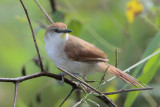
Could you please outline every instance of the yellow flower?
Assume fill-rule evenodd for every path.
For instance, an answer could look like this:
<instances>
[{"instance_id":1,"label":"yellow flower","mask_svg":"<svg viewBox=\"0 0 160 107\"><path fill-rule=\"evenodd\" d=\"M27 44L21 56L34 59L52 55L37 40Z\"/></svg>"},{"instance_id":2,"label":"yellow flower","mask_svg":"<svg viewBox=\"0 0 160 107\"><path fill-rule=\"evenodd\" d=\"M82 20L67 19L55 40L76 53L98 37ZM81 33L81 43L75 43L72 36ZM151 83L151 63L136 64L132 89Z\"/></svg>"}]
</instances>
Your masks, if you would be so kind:
<instances>
[{"instance_id":1,"label":"yellow flower","mask_svg":"<svg viewBox=\"0 0 160 107\"><path fill-rule=\"evenodd\" d=\"M141 13L143 10L143 8L141 4L138 0L133 0L129 1L126 5L126 15L129 23L132 23L137 15Z\"/></svg>"}]
</instances>

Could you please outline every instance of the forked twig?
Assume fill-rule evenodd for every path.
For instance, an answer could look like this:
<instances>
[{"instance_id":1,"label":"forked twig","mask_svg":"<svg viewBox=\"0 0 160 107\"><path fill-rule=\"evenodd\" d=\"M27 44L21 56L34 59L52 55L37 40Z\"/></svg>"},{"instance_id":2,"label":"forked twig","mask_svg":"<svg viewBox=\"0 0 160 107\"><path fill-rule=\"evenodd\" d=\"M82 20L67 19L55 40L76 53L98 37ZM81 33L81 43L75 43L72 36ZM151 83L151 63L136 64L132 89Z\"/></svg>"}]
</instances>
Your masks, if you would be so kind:
<instances>
[{"instance_id":1,"label":"forked twig","mask_svg":"<svg viewBox=\"0 0 160 107\"><path fill-rule=\"evenodd\" d=\"M20 0L21 3L27 17L28 21L32 34L32 35L35 45L38 57L40 62L41 72L43 72L44 71L42 61L40 55L39 49L37 44L34 32L32 26L28 13L28 12L22 0Z\"/></svg>"},{"instance_id":2,"label":"forked twig","mask_svg":"<svg viewBox=\"0 0 160 107\"><path fill-rule=\"evenodd\" d=\"M14 102L13 107L16 107L17 98L18 88L18 82L16 82L15 85L15 89Z\"/></svg>"}]
</instances>

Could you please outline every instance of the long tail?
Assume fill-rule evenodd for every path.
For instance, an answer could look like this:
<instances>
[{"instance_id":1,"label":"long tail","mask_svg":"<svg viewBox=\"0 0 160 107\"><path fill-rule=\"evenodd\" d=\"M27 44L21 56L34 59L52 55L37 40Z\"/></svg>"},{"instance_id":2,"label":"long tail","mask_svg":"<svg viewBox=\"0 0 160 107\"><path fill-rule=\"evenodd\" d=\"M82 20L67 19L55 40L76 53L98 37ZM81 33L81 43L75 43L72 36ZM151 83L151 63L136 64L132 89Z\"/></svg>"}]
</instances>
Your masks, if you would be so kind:
<instances>
[{"instance_id":1,"label":"long tail","mask_svg":"<svg viewBox=\"0 0 160 107\"><path fill-rule=\"evenodd\" d=\"M125 82L126 82L137 87L139 86L142 87L144 86L140 84L142 83L130 75L126 73L111 65L108 65L108 71L106 71L110 74L112 74L118 77Z\"/></svg>"}]
</instances>

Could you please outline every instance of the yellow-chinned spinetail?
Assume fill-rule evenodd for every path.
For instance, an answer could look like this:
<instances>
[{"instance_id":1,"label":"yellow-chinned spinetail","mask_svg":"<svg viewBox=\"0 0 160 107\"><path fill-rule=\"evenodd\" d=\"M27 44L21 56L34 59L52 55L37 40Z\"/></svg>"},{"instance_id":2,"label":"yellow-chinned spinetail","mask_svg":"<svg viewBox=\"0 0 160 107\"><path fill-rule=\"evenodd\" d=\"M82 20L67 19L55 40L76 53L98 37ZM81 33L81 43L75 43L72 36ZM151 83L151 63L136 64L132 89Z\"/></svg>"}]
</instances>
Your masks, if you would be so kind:
<instances>
[{"instance_id":1,"label":"yellow-chinned spinetail","mask_svg":"<svg viewBox=\"0 0 160 107\"><path fill-rule=\"evenodd\" d=\"M131 84L135 86L142 86L139 82L138 80L126 73L111 65L106 62L108 62L107 55L101 50L90 43L87 42L75 36L68 34L73 31L67 29L67 25L61 22L57 22L49 26L46 31L44 38L45 44L45 48L47 53L49 57L56 66L62 68L71 73L78 73L86 75L87 74L91 74L94 72L105 72L106 68L109 74L112 74L118 77L124 81Z\"/></svg>"}]
</instances>

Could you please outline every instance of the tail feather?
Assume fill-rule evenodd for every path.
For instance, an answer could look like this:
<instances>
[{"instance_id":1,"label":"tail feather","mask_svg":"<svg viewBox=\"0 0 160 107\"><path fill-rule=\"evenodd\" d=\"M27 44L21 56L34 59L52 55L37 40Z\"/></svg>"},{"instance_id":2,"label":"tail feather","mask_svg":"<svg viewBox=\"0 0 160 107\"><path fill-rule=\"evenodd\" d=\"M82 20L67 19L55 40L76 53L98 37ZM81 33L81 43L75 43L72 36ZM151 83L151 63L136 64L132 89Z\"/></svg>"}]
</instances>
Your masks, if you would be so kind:
<instances>
[{"instance_id":1,"label":"tail feather","mask_svg":"<svg viewBox=\"0 0 160 107\"><path fill-rule=\"evenodd\" d=\"M111 65L108 66L108 71L107 72L114 75L118 77L125 82L126 82L137 87L139 87L137 86L143 87L143 86L140 81L139 81L130 75L126 73Z\"/></svg>"}]
</instances>

